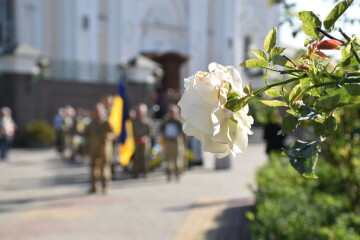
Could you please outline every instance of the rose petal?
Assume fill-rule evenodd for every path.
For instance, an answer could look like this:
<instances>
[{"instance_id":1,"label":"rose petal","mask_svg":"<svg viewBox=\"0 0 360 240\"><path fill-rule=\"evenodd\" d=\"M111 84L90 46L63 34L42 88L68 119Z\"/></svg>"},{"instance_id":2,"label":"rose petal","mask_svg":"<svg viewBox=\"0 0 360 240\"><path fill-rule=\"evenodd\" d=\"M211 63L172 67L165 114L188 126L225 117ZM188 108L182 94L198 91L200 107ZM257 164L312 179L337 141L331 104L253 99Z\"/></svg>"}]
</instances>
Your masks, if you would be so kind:
<instances>
[{"instance_id":1,"label":"rose petal","mask_svg":"<svg viewBox=\"0 0 360 240\"><path fill-rule=\"evenodd\" d=\"M196 84L194 87L194 88L197 92L197 93L206 103L211 104L216 104L216 103L218 100L218 94L219 96L218 90L215 89L212 84L209 77L203 77L196 76L195 78Z\"/></svg>"},{"instance_id":2,"label":"rose petal","mask_svg":"<svg viewBox=\"0 0 360 240\"><path fill-rule=\"evenodd\" d=\"M205 133L211 135L213 134L213 128L214 130L213 124L211 120L211 118L207 117L211 115L212 109L210 108L205 108L205 106L192 104L194 105L187 105L186 107L182 104L180 103L179 105L181 109L186 109L187 109L184 114L182 110L181 111L181 116L185 119L191 124L195 126Z\"/></svg>"},{"instance_id":3,"label":"rose petal","mask_svg":"<svg viewBox=\"0 0 360 240\"><path fill-rule=\"evenodd\" d=\"M226 157L227 156L231 153L233 153L229 150L223 153L216 153L216 157L220 159ZM232 154L233 156L235 155L233 154Z\"/></svg>"},{"instance_id":4,"label":"rose petal","mask_svg":"<svg viewBox=\"0 0 360 240\"><path fill-rule=\"evenodd\" d=\"M236 135L234 139L234 144L233 151L236 153L242 153L246 150L248 143L248 134L239 127L238 127Z\"/></svg>"},{"instance_id":5,"label":"rose petal","mask_svg":"<svg viewBox=\"0 0 360 240\"><path fill-rule=\"evenodd\" d=\"M196 90L190 85L189 85L188 89L178 103L181 109L181 117L188 121L193 125L200 129L204 132L208 134L212 134L213 130L213 123L209 117L212 111L213 106L203 101L201 97L197 94Z\"/></svg>"},{"instance_id":6,"label":"rose petal","mask_svg":"<svg viewBox=\"0 0 360 240\"><path fill-rule=\"evenodd\" d=\"M211 138L213 136L205 134L199 130L199 129L192 125L187 122L183 124L183 130L185 134L189 136L193 136L197 139L202 142L204 151L215 153L219 153L217 152L223 153L227 152L228 148L226 144L218 143L214 142Z\"/></svg>"},{"instance_id":7,"label":"rose petal","mask_svg":"<svg viewBox=\"0 0 360 240\"><path fill-rule=\"evenodd\" d=\"M203 144L203 150L208 152L217 153L225 153L229 149L227 144L215 142L212 140L212 136L204 134L203 135L201 140Z\"/></svg>"}]
</instances>

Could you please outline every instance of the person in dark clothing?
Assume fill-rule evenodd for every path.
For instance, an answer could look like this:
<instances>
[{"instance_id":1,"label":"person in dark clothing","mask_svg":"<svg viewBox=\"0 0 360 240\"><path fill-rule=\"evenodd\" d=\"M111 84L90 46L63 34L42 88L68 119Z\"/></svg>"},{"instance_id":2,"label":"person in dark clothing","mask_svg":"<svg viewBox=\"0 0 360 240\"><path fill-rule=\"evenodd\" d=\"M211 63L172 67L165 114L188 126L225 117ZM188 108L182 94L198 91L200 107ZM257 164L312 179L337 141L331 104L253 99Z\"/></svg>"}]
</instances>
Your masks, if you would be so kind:
<instances>
[{"instance_id":1,"label":"person in dark clothing","mask_svg":"<svg viewBox=\"0 0 360 240\"><path fill-rule=\"evenodd\" d=\"M269 121L264 127L264 133L263 137L266 142L266 152L268 155L272 152L276 152L280 153L285 147L284 140L285 142L286 136L287 135L279 134L278 134L281 129L281 117L279 113L280 112L275 111L270 115L272 115L269 120Z\"/></svg>"}]
</instances>

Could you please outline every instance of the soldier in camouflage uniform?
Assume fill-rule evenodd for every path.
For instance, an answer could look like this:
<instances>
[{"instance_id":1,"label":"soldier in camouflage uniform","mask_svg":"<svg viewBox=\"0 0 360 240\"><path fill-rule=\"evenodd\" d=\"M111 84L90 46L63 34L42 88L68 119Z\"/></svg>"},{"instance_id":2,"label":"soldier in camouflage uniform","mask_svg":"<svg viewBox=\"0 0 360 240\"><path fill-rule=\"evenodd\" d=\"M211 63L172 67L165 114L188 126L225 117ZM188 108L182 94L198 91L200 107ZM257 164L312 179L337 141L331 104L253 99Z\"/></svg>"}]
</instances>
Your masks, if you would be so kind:
<instances>
[{"instance_id":1,"label":"soldier in camouflage uniform","mask_svg":"<svg viewBox=\"0 0 360 240\"><path fill-rule=\"evenodd\" d=\"M137 108L137 116L133 123L133 130L135 142L135 151L133 159L134 160L133 165L133 174L136 179L140 174L144 174L145 179L149 170L149 166L151 146L152 131L152 122L147 116L147 106L144 104L140 104Z\"/></svg>"},{"instance_id":2,"label":"soldier in camouflage uniform","mask_svg":"<svg viewBox=\"0 0 360 240\"><path fill-rule=\"evenodd\" d=\"M108 187L111 176L111 168L113 148L113 141L114 135L111 126L108 122L106 118L106 114L104 106L101 104L97 104L94 110L92 122L87 126L85 134L86 148L87 152L90 157L91 161L91 187L89 193L96 193L98 189L97 186L97 182L101 181L103 193L106 194L108 190Z\"/></svg>"},{"instance_id":3,"label":"soldier in camouflage uniform","mask_svg":"<svg viewBox=\"0 0 360 240\"><path fill-rule=\"evenodd\" d=\"M63 153L63 158L67 160L74 160L74 146L73 142L74 138L74 135L76 131L75 120L75 116L76 112L74 108L69 105L65 107L65 113L62 122L61 129L63 134L64 146Z\"/></svg>"},{"instance_id":4,"label":"soldier in camouflage uniform","mask_svg":"<svg viewBox=\"0 0 360 240\"><path fill-rule=\"evenodd\" d=\"M170 104L168 108L168 114L164 120L160 127L161 135L164 145L164 151L166 167L167 180L170 181L173 175L175 179L178 180L185 167L185 162L184 158L185 150L185 136L182 130L182 123L179 116L179 109L175 104Z\"/></svg>"}]
</instances>

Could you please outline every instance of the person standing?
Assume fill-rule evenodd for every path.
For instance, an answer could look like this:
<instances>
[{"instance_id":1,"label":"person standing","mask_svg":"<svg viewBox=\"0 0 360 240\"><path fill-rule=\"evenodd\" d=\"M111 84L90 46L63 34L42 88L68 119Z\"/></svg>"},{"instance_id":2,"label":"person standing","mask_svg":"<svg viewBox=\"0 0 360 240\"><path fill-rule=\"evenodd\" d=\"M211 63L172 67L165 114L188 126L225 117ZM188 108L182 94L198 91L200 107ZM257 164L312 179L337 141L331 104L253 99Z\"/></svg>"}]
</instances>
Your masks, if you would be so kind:
<instances>
[{"instance_id":1,"label":"person standing","mask_svg":"<svg viewBox=\"0 0 360 240\"><path fill-rule=\"evenodd\" d=\"M90 157L91 161L91 187L88 193L96 193L98 190L97 182L101 182L102 186L102 190L105 195L108 192L109 182L111 178L111 168L113 148L113 142L114 136L113 131L111 126L107 120L106 112L103 104L100 103L95 106L93 114L93 118L91 122L87 127L85 131L85 141L86 151Z\"/></svg>"},{"instance_id":2,"label":"person standing","mask_svg":"<svg viewBox=\"0 0 360 240\"><path fill-rule=\"evenodd\" d=\"M2 107L0 110L0 158L1 160L5 160L7 156L8 151L11 146L12 141L15 133L16 127L11 115L11 109L8 107Z\"/></svg>"},{"instance_id":3,"label":"person standing","mask_svg":"<svg viewBox=\"0 0 360 240\"><path fill-rule=\"evenodd\" d=\"M58 111L58 113L54 116L53 121L53 126L56 132L56 139L55 143L56 149L59 153L62 153L63 152L64 144L63 133L62 128L63 120L65 113L65 109L63 108L59 108Z\"/></svg>"},{"instance_id":4,"label":"person standing","mask_svg":"<svg viewBox=\"0 0 360 240\"><path fill-rule=\"evenodd\" d=\"M135 178L138 178L139 174L144 174L145 179L148 173L149 167L150 156L151 146L151 139L153 135L152 132L152 121L147 117L148 111L146 104L142 103L138 105L137 110L136 118L133 123L133 130L135 142L135 149L133 167L133 173Z\"/></svg>"},{"instance_id":5,"label":"person standing","mask_svg":"<svg viewBox=\"0 0 360 240\"><path fill-rule=\"evenodd\" d=\"M173 176L175 176L175 179L178 180L185 167L184 155L185 151L185 145L184 141L185 137L182 131L182 123L179 116L179 109L175 104L170 104L168 108L168 116L164 120L160 127L161 135L163 142L166 167L167 180L170 181Z\"/></svg>"},{"instance_id":6,"label":"person standing","mask_svg":"<svg viewBox=\"0 0 360 240\"><path fill-rule=\"evenodd\" d=\"M264 127L264 131L263 138L266 142L266 152L269 157L270 153L274 152L280 154L282 150L286 147L284 143L284 142L286 138L286 134L278 134L281 130L281 125L282 119L280 113L276 110L272 112L271 112L269 121Z\"/></svg>"},{"instance_id":7,"label":"person standing","mask_svg":"<svg viewBox=\"0 0 360 240\"><path fill-rule=\"evenodd\" d=\"M62 130L64 142L63 154L63 158L67 160L74 160L74 151L73 140L75 132L75 125L76 127L75 120L76 111L72 106L68 105L67 107L66 105L62 124Z\"/></svg>"}]
</instances>

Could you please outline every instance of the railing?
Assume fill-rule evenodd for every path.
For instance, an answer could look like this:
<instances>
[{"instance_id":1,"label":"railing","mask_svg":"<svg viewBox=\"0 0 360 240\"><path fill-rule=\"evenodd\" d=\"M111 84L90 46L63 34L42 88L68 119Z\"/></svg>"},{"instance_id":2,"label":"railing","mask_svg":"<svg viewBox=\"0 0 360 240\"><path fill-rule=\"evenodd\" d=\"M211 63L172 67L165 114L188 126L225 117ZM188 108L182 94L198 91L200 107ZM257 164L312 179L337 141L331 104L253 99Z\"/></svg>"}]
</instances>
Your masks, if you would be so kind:
<instances>
[{"instance_id":1,"label":"railing","mask_svg":"<svg viewBox=\"0 0 360 240\"><path fill-rule=\"evenodd\" d=\"M100 83L98 82L106 83L117 83L120 75L120 71L116 64L112 64L114 65L95 62L81 62L73 60L53 59L49 59L49 66L46 70L43 76L47 79L61 79L65 81L88 82Z\"/></svg>"}]
</instances>

